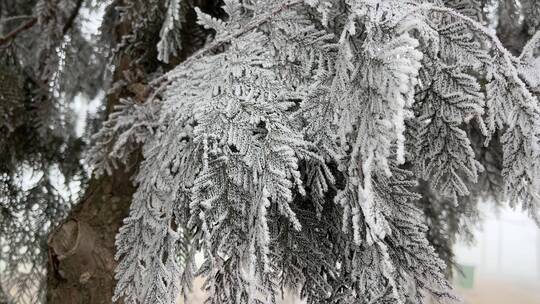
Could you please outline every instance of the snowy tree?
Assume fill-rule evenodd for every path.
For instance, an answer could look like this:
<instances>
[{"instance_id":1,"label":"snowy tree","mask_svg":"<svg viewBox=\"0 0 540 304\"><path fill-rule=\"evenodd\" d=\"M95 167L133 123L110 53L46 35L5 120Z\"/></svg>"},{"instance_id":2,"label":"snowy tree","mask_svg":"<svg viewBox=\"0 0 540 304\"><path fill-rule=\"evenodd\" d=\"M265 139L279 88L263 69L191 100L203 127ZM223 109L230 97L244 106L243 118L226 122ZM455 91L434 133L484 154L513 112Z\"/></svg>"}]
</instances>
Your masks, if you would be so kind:
<instances>
[{"instance_id":1,"label":"snowy tree","mask_svg":"<svg viewBox=\"0 0 540 304\"><path fill-rule=\"evenodd\" d=\"M276 303L285 289L297 291L309 303L422 303L431 297L442 303L457 300L449 280L453 263L452 247L458 234L467 237L478 220L478 206L489 200L521 208L540 224L540 107L540 39L537 1L437 0L237 0L209 1L185 0L114 0L105 9L100 39L88 39L81 32L80 9L105 8L85 1L26 1L22 6L11 5L0 24L16 24L2 31L3 80L0 111L5 119L1 155L8 165L2 169L2 228L0 237L8 254L0 256L12 272L31 262L38 280L43 272L44 247L48 248L48 303L88 303L171 304L191 289L194 277L203 276L209 303ZM108 90L102 126L87 125L91 140L68 133L73 119L67 108L75 95L95 96L99 88ZM51 175L56 169L67 183L80 179L87 189L80 204L65 217L71 205L54 186ZM41 172L35 188L25 189L23 172ZM40 35L38 52L20 53ZM202 252L205 261L199 268L195 262L195 253ZM88 66L70 56L80 56L94 63ZM43 238L53 228L46 245Z\"/></svg>"}]
</instances>

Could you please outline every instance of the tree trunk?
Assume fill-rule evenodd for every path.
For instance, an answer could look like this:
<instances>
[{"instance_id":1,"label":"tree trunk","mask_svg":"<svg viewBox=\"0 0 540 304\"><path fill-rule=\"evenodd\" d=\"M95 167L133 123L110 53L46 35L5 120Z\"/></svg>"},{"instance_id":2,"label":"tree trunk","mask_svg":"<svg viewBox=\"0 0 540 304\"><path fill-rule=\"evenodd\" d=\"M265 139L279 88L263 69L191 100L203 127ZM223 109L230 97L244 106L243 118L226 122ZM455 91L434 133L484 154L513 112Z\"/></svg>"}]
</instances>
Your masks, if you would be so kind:
<instances>
[{"instance_id":1,"label":"tree trunk","mask_svg":"<svg viewBox=\"0 0 540 304\"><path fill-rule=\"evenodd\" d=\"M70 213L68 217L55 229L50 233L48 241L47 284L46 303L55 304L111 304L115 286L114 271L117 264L114 258L115 252L115 237L124 219L128 214L132 196L135 190L131 180L135 166L131 170L117 169L111 175L92 178L81 201ZM119 57L113 77L113 83L126 78L125 74L134 74L138 68L129 56L125 54ZM127 85L120 92L107 96L106 109L107 115L113 111L114 105L118 104L121 97L132 95ZM131 30L131 25L126 23L119 23L114 29L114 35L118 41ZM115 0L113 5L122 5L124 0Z\"/></svg>"},{"instance_id":2,"label":"tree trunk","mask_svg":"<svg viewBox=\"0 0 540 304\"><path fill-rule=\"evenodd\" d=\"M112 303L112 297L115 284L114 279L114 271L116 264L114 257L114 240L123 219L127 214L134 189L130 180L130 173L118 171L111 176L102 177L92 181L81 203L73 210L68 218L51 235L48 241L48 256L47 303L62 304L91 304Z\"/></svg>"}]
</instances>

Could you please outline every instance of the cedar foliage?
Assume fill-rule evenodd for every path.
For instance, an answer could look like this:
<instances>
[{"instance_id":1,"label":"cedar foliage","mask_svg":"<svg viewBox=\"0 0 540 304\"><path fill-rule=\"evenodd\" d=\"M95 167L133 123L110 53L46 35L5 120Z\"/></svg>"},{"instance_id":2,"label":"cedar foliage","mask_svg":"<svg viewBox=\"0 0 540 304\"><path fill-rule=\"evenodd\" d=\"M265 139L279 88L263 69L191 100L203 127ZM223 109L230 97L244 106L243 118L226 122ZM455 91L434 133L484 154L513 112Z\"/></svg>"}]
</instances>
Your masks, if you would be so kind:
<instances>
[{"instance_id":1,"label":"cedar foliage","mask_svg":"<svg viewBox=\"0 0 540 304\"><path fill-rule=\"evenodd\" d=\"M489 199L521 207L539 223L540 117L540 71L538 20L538 4L530 0L517 7L513 1L459 0L223 0L201 8L199 1L185 0L113 1L106 12L99 43L114 59L127 54L144 67L111 86L110 95L125 87L132 92L113 109L87 148L88 161L95 175L106 174L122 165L137 166L134 195L129 214L117 236L116 299L132 304L171 303L188 290L195 275L206 276L207 303L274 303L284 288L296 290L310 303L422 303L428 295L442 302L456 299L448 280L453 259L452 246L458 234L468 236L478 217L478 205ZM81 46L73 36L67 44L61 21L69 21L69 4L43 9L50 1L35 3L38 27L22 35L45 29L64 51L41 56L43 72L62 71L59 77L45 78L50 87L42 96L53 107L86 90L72 87L73 76L60 58ZM3 207L9 215L26 200L6 193ZM32 64L28 55L10 56L9 72ZM114 40L114 24L128 20L134 25L129 34ZM38 145L36 162L42 166L58 165L61 161L42 158L47 147ZM10 255L2 256L12 268L26 261L13 254L18 247L12 246ZM25 226L19 223L1 231L9 239ZM204 263L198 270L193 260L196 251L204 252ZM22 105L10 90L8 97L14 109ZM13 180L17 170L13 167L4 170L4 176ZM12 120L14 110L3 105L0 111ZM48 206L70 206L46 198ZM14 148L26 158L30 147ZM26 162L23 158L10 162L13 166ZM133 163L141 148L143 160ZM73 140L64 136L58 140L67 144ZM45 198L56 192L40 190ZM61 114L51 121L65 121ZM52 155L66 155L65 149ZM20 187L14 192L29 193Z\"/></svg>"}]
</instances>

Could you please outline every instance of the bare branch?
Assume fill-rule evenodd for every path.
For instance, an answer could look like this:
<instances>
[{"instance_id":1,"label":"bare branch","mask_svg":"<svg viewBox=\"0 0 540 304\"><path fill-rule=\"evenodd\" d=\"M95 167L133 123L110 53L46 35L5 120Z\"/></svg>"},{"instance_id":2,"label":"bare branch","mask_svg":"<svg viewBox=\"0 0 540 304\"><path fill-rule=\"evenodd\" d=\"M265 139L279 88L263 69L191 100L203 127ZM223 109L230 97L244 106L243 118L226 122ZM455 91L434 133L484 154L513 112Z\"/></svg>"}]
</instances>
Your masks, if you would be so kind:
<instances>
[{"instance_id":1,"label":"bare branch","mask_svg":"<svg viewBox=\"0 0 540 304\"><path fill-rule=\"evenodd\" d=\"M19 34L33 27L37 22L37 18L33 16L33 18L24 23L3 37L0 37L0 46L1 46L7 43L13 39Z\"/></svg>"},{"instance_id":2,"label":"bare branch","mask_svg":"<svg viewBox=\"0 0 540 304\"><path fill-rule=\"evenodd\" d=\"M28 19L35 18L31 15L17 15L19 16L14 16L5 18L0 20L0 23L5 23L12 22L18 20L24 19Z\"/></svg>"},{"instance_id":3,"label":"bare branch","mask_svg":"<svg viewBox=\"0 0 540 304\"><path fill-rule=\"evenodd\" d=\"M27 16L14 16L16 17L9 18L1 21L3 22L12 21L16 19L31 18L27 21L3 37L0 37L0 46L5 44L16 38L16 36L23 32L32 28L37 22L37 17ZM83 0L78 0L74 9L67 20L62 29L62 36L65 36L72 27L76 18L78 15L82 6Z\"/></svg>"}]
</instances>

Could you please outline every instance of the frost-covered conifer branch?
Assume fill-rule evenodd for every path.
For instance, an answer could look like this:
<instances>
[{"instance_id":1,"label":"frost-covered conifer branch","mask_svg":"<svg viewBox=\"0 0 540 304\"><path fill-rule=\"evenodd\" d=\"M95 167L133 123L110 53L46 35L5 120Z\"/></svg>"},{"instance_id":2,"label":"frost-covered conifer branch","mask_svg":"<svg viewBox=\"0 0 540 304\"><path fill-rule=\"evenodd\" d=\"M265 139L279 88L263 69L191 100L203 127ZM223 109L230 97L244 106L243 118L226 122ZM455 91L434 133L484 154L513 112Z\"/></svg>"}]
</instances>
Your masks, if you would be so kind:
<instances>
[{"instance_id":1,"label":"frost-covered conifer branch","mask_svg":"<svg viewBox=\"0 0 540 304\"><path fill-rule=\"evenodd\" d=\"M289 8L304 2L304 0L294 0L285 2L273 9L268 13L260 18L242 26L242 28L219 39L212 42L198 51L180 64L188 66L192 62L200 58L209 52L219 48L233 39L239 37L256 29L263 24L269 21L282 11L289 9ZM175 78L173 71L170 73L162 76L151 82L155 85L161 83L161 85L157 88L149 99L152 100L156 98ZM200 9L197 14L201 15ZM212 28L210 24L207 27Z\"/></svg>"},{"instance_id":2,"label":"frost-covered conifer branch","mask_svg":"<svg viewBox=\"0 0 540 304\"><path fill-rule=\"evenodd\" d=\"M298 288L310 303L390 302L395 303L421 302L428 293L440 300L454 299L443 263L427 240L422 203L435 199L433 195L420 202L416 189L428 194L436 193L436 203L453 203L452 208L473 208L484 191L479 188L489 176L502 174L509 197L535 213L537 188L535 177L539 168L537 124L539 112L530 85L537 83L530 70L533 61L524 62L507 51L495 35L476 20L459 12L475 15L459 1L450 1L455 10L422 1L334 1L331 8L326 1L228 1L224 7L229 18L221 20L195 9L201 26L215 31L215 39L168 73L152 81L153 91L147 102L124 112L131 120L112 119L105 138L119 138L113 154L124 155L130 152L123 143L142 142L144 161L137 175L138 191L117 243L119 254L117 299L123 296L129 303L148 303L160 297L171 301L180 288L173 277L192 278L192 266L168 258L177 252L191 260L184 231L189 231L191 247L203 250L206 260L198 273L207 277L205 285L211 303L274 303L277 287ZM480 152L482 143L498 145L508 160L495 167ZM152 113L141 120L137 108ZM485 141L493 136L499 143ZM310 262L309 252L317 255Z\"/></svg>"},{"instance_id":3,"label":"frost-covered conifer branch","mask_svg":"<svg viewBox=\"0 0 540 304\"><path fill-rule=\"evenodd\" d=\"M523 35L532 38L518 56L491 30L484 0L129 0L115 1L104 18L111 36L103 35L120 70L110 94L121 99L94 138L94 147L87 152L97 175L136 164L134 182L137 188L127 217L116 239L118 266L114 300L129 304L174 303L197 275L203 276L209 304L276 303L279 289L295 289L310 303L422 303L428 295L440 301L454 300L444 263L451 265L451 247L459 230L478 217L478 204L487 196L520 204L538 221L540 207L540 78L538 1L522 0ZM29 232L12 215L54 224L66 210L47 173L56 166L75 175L82 172L64 165L65 146L73 144L61 98L68 99L77 94L94 96L103 83L96 81L81 90L79 81L90 72L79 63L89 61L98 75L106 61L91 50L94 45L82 37L76 17L87 1L47 0L18 1L6 0L15 5L0 25L4 37L0 39L0 135L0 242L9 231L18 246L35 245L45 231ZM21 163L44 172L44 178L28 191L20 191ZM8 273L19 277L15 267L37 256L32 252L19 254L11 247ZM43 217L26 207L26 201L47 202ZM204 253L204 263L198 270L193 260L196 251ZM30 137L36 147L31 153L21 153ZM29 135L23 142L17 138L18 129ZM31 275L39 274L43 267L34 267Z\"/></svg>"}]
</instances>

